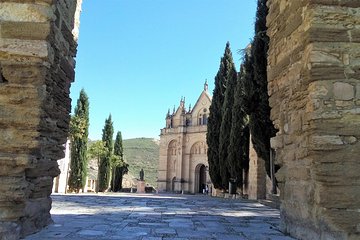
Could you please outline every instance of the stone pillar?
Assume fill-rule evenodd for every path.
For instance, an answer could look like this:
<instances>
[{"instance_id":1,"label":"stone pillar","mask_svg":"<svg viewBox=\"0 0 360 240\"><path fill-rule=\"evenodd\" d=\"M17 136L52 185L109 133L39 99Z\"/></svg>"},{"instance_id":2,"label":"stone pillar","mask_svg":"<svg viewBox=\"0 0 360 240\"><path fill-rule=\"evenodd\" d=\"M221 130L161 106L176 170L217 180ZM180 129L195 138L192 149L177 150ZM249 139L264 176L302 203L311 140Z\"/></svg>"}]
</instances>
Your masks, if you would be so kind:
<instances>
[{"instance_id":1,"label":"stone pillar","mask_svg":"<svg viewBox=\"0 0 360 240\"><path fill-rule=\"evenodd\" d=\"M137 183L137 193L145 193L145 181L138 180Z\"/></svg>"},{"instance_id":2,"label":"stone pillar","mask_svg":"<svg viewBox=\"0 0 360 240\"><path fill-rule=\"evenodd\" d=\"M268 71L268 84L272 120L279 131L270 143L276 151L276 161L281 167L276 176L278 180L282 198L281 211L282 228L293 236L302 239L360 239L360 160L360 20L360 0L298 0L294 1L282 0L269 0L268 33L270 40Z\"/></svg>"},{"instance_id":3,"label":"stone pillar","mask_svg":"<svg viewBox=\"0 0 360 240\"><path fill-rule=\"evenodd\" d=\"M158 170L157 185L157 189L159 192L163 192L167 191L169 185L168 180L169 182L168 173L169 169L168 168L169 164L168 163L169 159L168 146L167 138L162 134L160 136L159 156Z\"/></svg>"},{"instance_id":4,"label":"stone pillar","mask_svg":"<svg viewBox=\"0 0 360 240\"><path fill-rule=\"evenodd\" d=\"M57 160L65 156L63 145L66 141L68 132L69 114L71 109L69 94L70 83L74 80L75 57L77 44L72 32L76 27L74 15L79 16L81 0L77 1L67 0L60 1L44 0L25 0L21 1L5 0L0 2L0 184L0 239L16 239L22 236L35 232L51 222L50 212L51 202L50 194L52 189L53 177L59 174Z\"/></svg>"},{"instance_id":5,"label":"stone pillar","mask_svg":"<svg viewBox=\"0 0 360 240\"><path fill-rule=\"evenodd\" d=\"M266 180L267 176L265 166L265 161L259 157L258 156L254 148L250 137L249 156L249 164L248 183L248 187L247 192L249 200L250 199L266 199Z\"/></svg>"}]
</instances>

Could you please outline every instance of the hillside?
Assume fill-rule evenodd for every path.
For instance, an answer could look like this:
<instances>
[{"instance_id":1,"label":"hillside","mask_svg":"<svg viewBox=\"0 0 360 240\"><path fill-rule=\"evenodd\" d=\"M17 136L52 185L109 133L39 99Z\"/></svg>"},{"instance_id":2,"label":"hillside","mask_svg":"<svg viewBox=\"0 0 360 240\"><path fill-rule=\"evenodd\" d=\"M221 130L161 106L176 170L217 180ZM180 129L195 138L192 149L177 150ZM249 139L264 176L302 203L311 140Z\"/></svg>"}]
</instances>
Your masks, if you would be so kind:
<instances>
[{"instance_id":1,"label":"hillside","mask_svg":"<svg viewBox=\"0 0 360 240\"><path fill-rule=\"evenodd\" d=\"M159 153L159 144L158 140L154 140L153 138L136 138L134 139L129 139L123 140L124 154L125 159L129 166L129 172L128 177L132 177L139 178L139 173L142 167L145 174L145 181L151 185L155 187L157 186L156 182L158 165Z\"/></svg>"}]
</instances>

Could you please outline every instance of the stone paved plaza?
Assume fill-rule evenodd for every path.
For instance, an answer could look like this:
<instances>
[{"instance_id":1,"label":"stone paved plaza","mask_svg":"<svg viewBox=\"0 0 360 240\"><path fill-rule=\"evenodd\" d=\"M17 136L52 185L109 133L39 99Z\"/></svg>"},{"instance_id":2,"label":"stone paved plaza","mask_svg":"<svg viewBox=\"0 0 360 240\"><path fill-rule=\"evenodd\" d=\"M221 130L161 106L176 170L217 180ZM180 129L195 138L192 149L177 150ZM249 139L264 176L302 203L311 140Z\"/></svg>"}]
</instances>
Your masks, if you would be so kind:
<instances>
[{"instance_id":1,"label":"stone paved plaza","mask_svg":"<svg viewBox=\"0 0 360 240\"><path fill-rule=\"evenodd\" d=\"M121 194L87 195L53 195L52 217L55 223L38 233L27 237L26 240L45 239L139 239L145 240L170 239L220 239L289 240L294 238L286 236L279 231L279 211L263 205L255 201L222 199L201 195L125 194Z\"/></svg>"}]
</instances>

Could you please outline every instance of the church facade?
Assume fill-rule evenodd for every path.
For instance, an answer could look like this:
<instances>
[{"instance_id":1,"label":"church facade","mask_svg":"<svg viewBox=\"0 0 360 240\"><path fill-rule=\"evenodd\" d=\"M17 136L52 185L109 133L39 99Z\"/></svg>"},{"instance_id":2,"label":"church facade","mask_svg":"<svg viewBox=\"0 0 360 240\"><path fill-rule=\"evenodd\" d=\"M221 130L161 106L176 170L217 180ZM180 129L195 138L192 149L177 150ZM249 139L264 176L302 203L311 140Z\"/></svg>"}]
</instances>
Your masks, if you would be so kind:
<instances>
[{"instance_id":1,"label":"church facade","mask_svg":"<svg viewBox=\"0 0 360 240\"><path fill-rule=\"evenodd\" d=\"M186 109L185 104L185 99L181 99L179 107L171 113L168 111L166 118L166 124L165 128L161 129L160 140L160 152L158 174L158 191L163 192L167 192L202 193L206 186L210 186L211 182L208 171L206 136L207 130L207 122L209 114L209 110L211 103L211 97L208 92L208 84L204 83L204 89L193 108Z\"/></svg>"}]
</instances>

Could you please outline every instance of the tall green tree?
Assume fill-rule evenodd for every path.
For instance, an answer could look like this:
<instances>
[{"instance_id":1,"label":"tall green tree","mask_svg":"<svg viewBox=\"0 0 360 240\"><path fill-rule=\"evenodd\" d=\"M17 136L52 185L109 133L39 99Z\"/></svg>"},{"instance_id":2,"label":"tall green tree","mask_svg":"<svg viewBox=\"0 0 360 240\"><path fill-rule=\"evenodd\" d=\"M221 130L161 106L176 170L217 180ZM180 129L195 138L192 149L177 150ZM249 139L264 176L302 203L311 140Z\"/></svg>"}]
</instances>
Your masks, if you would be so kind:
<instances>
[{"instance_id":1,"label":"tall green tree","mask_svg":"<svg viewBox=\"0 0 360 240\"><path fill-rule=\"evenodd\" d=\"M99 140L90 144L88 152L88 158L96 158L97 160L97 164L99 170L100 168L100 162L102 157L106 156L107 150L105 147L104 142L100 140ZM99 190L99 181L97 181L97 182L95 190L97 193ZM100 179L100 172L98 169L98 180Z\"/></svg>"},{"instance_id":2,"label":"tall green tree","mask_svg":"<svg viewBox=\"0 0 360 240\"><path fill-rule=\"evenodd\" d=\"M230 144L230 135L232 123L232 115L234 100L234 91L236 87L237 83L237 73L234 65L229 43L227 43L223 60L222 64L223 68L221 68L221 78L223 78L226 83L224 101L222 107L222 118L220 127L219 142L219 159L220 173L222 181L222 185L224 189L227 189L230 178L230 168L232 163L229 162L228 153L228 148Z\"/></svg>"},{"instance_id":3,"label":"tall green tree","mask_svg":"<svg viewBox=\"0 0 360 240\"><path fill-rule=\"evenodd\" d=\"M247 67L246 71L250 76L247 77L248 80L252 78L249 84L249 98L251 102L251 106L249 106L250 123L249 123L254 149L261 158L265 160L265 164L267 173L270 177L270 138L276 135L276 131L270 119L270 108L268 98L269 98L267 88L267 54L269 43L269 38L266 34L267 29L266 24L266 17L268 13L268 8L266 5L267 0L258 0L255 27L255 35L252 43L250 59L249 60L250 64Z\"/></svg>"},{"instance_id":4,"label":"tall green tree","mask_svg":"<svg viewBox=\"0 0 360 240\"><path fill-rule=\"evenodd\" d=\"M221 58L220 65L219 69L215 78L215 89L214 87L212 102L210 106L210 111L208 120L207 133L208 156L209 170L210 177L215 188L223 189L224 187L221 176L220 172L219 151L220 129L223 116L222 109L224 101L229 69L232 69L232 65L233 65L230 47L230 43L227 43L223 57Z\"/></svg>"},{"instance_id":5,"label":"tall green tree","mask_svg":"<svg viewBox=\"0 0 360 240\"><path fill-rule=\"evenodd\" d=\"M89 101L86 93L83 88L80 92L79 99L77 100L77 104L74 111L74 116L72 116L70 123L70 155L71 159L70 166L70 171L68 183L70 191L78 192L85 187L86 182L87 170L87 166L88 162L87 157L88 130L89 126Z\"/></svg>"},{"instance_id":6,"label":"tall green tree","mask_svg":"<svg viewBox=\"0 0 360 240\"><path fill-rule=\"evenodd\" d=\"M246 93L244 87L244 79L245 73L244 66L242 65L235 90L234 97L234 102L232 110L232 118L230 138L230 142L228 148L228 161L230 174L231 178L235 180L237 186L242 189L243 183L243 172L247 172L249 168L249 139L248 116L244 108L245 103L246 99Z\"/></svg>"},{"instance_id":7,"label":"tall green tree","mask_svg":"<svg viewBox=\"0 0 360 240\"><path fill-rule=\"evenodd\" d=\"M114 164L112 177L111 186L111 190L115 192L121 191L122 187L122 183L123 175L127 173L128 171L128 165L125 161L123 155L123 146L122 135L120 131L118 131L116 137L114 147L114 155L118 157L119 161Z\"/></svg>"},{"instance_id":8,"label":"tall green tree","mask_svg":"<svg viewBox=\"0 0 360 240\"><path fill-rule=\"evenodd\" d=\"M108 118L105 121L105 125L103 129L102 140L104 142L104 146L106 150L106 152L103 157L102 156L100 160L99 171L99 180L98 178L99 184L99 192L103 192L107 190L109 186L110 176L111 163L111 159L113 151L113 134L114 132L112 119L110 114Z\"/></svg>"}]
</instances>

